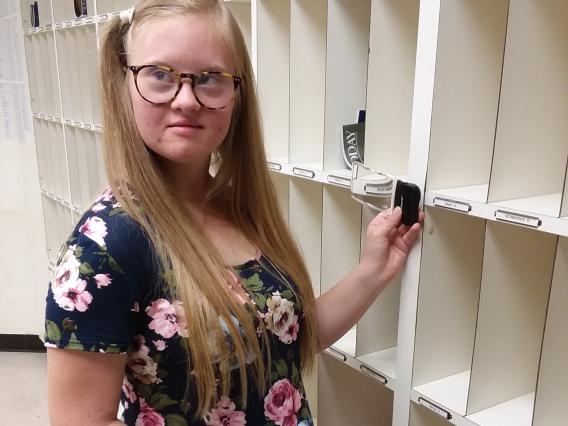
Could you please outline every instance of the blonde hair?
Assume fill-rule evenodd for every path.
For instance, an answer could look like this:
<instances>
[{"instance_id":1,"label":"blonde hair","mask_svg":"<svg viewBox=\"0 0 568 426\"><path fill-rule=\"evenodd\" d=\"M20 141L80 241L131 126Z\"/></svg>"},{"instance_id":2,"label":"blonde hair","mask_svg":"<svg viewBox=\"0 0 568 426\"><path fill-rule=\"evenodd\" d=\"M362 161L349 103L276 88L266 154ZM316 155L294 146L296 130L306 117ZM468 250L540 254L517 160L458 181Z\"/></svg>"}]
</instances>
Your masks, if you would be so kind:
<instances>
[{"instance_id":1,"label":"blonde hair","mask_svg":"<svg viewBox=\"0 0 568 426\"><path fill-rule=\"evenodd\" d=\"M236 72L243 80L237 92L230 128L216 155L216 173L207 199L213 201L224 200L228 207L228 214L239 229L281 270L294 281L304 318L301 333L301 364L305 372L311 370L319 345L316 328L315 299L306 266L278 208L278 201L266 164L259 110L251 63L241 31L232 15L221 0L144 0L136 6L132 25L117 18L107 24L101 47L100 67L104 118L104 154L109 184L117 199L128 214L139 223L151 240L163 271L172 270L167 281L168 290L183 302L187 321L188 379L192 373L197 399L196 416L202 417L218 401L219 393L227 396L231 386L231 357L239 362L242 404L246 406L248 378L252 375L255 386L260 395L264 394L270 379L270 346L266 330L261 323L261 345L258 341L253 317L249 306L240 304L232 295L223 272L227 266L194 220L191 214L164 178L156 159L147 149L136 127L124 69L129 35L145 23L180 15L198 15L211 18L221 32L233 59ZM234 355L226 345L220 319L226 325L234 343ZM230 317L235 317L242 328L242 334ZM212 334L217 344L209 345ZM220 360L216 374L214 360ZM255 356L248 369L251 353ZM219 350L217 359L213 350Z\"/></svg>"}]
</instances>

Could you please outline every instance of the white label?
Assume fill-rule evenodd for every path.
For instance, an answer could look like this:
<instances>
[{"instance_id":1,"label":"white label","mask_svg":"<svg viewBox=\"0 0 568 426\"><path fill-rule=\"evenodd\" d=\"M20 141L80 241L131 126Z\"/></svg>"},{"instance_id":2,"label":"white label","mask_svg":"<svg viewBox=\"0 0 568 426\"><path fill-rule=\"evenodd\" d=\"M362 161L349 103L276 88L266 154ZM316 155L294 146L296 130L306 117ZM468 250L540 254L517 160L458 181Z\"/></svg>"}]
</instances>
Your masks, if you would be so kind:
<instances>
[{"instance_id":1,"label":"white label","mask_svg":"<svg viewBox=\"0 0 568 426\"><path fill-rule=\"evenodd\" d=\"M449 420L452 418L452 415L447 411L430 402L419 396L418 400L420 405L421 405L427 408L437 414Z\"/></svg>"},{"instance_id":2,"label":"white label","mask_svg":"<svg viewBox=\"0 0 568 426\"><path fill-rule=\"evenodd\" d=\"M102 127L98 126L93 126L93 130L100 132L102 132L103 128L102 130Z\"/></svg>"},{"instance_id":3,"label":"white label","mask_svg":"<svg viewBox=\"0 0 568 426\"><path fill-rule=\"evenodd\" d=\"M345 355L338 351L333 348L330 347L330 348L325 349L326 353L327 353L335 358L344 362L348 360L347 359Z\"/></svg>"},{"instance_id":4,"label":"white label","mask_svg":"<svg viewBox=\"0 0 568 426\"><path fill-rule=\"evenodd\" d=\"M55 27L59 29L63 27L63 24L61 23L56 23Z\"/></svg>"},{"instance_id":5,"label":"white label","mask_svg":"<svg viewBox=\"0 0 568 426\"><path fill-rule=\"evenodd\" d=\"M54 121L60 123L61 123L61 118L56 116L55 118L54 116Z\"/></svg>"},{"instance_id":6,"label":"white label","mask_svg":"<svg viewBox=\"0 0 568 426\"><path fill-rule=\"evenodd\" d=\"M328 182L343 186L348 187L351 185L351 179L344 177L332 175L328 175L327 178Z\"/></svg>"},{"instance_id":7,"label":"white label","mask_svg":"<svg viewBox=\"0 0 568 426\"><path fill-rule=\"evenodd\" d=\"M38 26L38 32L40 32L44 31L44 26L40 26L39 28Z\"/></svg>"},{"instance_id":8,"label":"white label","mask_svg":"<svg viewBox=\"0 0 568 426\"><path fill-rule=\"evenodd\" d=\"M73 20L74 25L80 25L82 24L82 20L81 18L77 18Z\"/></svg>"},{"instance_id":9,"label":"white label","mask_svg":"<svg viewBox=\"0 0 568 426\"><path fill-rule=\"evenodd\" d=\"M315 177L315 172L310 170L294 167L293 169L293 173L296 175L309 178L312 179Z\"/></svg>"},{"instance_id":10,"label":"white label","mask_svg":"<svg viewBox=\"0 0 568 426\"><path fill-rule=\"evenodd\" d=\"M393 185L392 182L388 182L390 183L380 184L366 184L364 187L364 191L369 194L378 195L384 195L388 196L392 194L393 189Z\"/></svg>"},{"instance_id":11,"label":"white label","mask_svg":"<svg viewBox=\"0 0 568 426\"><path fill-rule=\"evenodd\" d=\"M50 115L48 115L47 114L46 119L52 121L53 119L54 118Z\"/></svg>"},{"instance_id":12,"label":"white label","mask_svg":"<svg viewBox=\"0 0 568 426\"><path fill-rule=\"evenodd\" d=\"M65 23L65 27L69 27L72 26L72 22L70 21L66 21Z\"/></svg>"},{"instance_id":13,"label":"white label","mask_svg":"<svg viewBox=\"0 0 568 426\"><path fill-rule=\"evenodd\" d=\"M280 164L272 162L267 162L267 165L269 169L276 171L280 171L282 168L282 166Z\"/></svg>"},{"instance_id":14,"label":"white label","mask_svg":"<svg viewBox=\"0 0 568 426\"><path fill-rule=\"evenodd\" d=\"M74 124L74 126L78 127L82 127L82 123L78 121L75 121Z\"/></svg>"},{"instance_id":15,"label":"white label","mask_svg":"<svg viewBox=\"0 0 568 426\"><path fill-rule=\"evenodd\" d=\"M383 384L387 384L387 380L386 377L385 377L374 370L370 368L365 365L360 365L360 370L367 375L378 381Z\"/></svg>"},{"instance_id":16,"label":"white label","mask_svg":"<svg viewBox=\"0 0 568 426\"><path fill-rule=\"evenodd\" d=\"M66 119L65 122L66 125L71 125L72 124L71 120Z\"/></svg>"},{"instance_id":17,"label":"white label","mask_svg":"<svg viewBox=\"0 0 568 426\"><path fill-rule=\"evenodd\" d=\"M38 113L32 113L33 118L38 118Z\"/></svg>"},{"instance_id":18,"label":"white label","mask_svg":"<svg viewBox=\"0 0 568 426\"><path fill-rule=\"evenodd\" d=\"M495 219L506 222L518 224L535 228L538 228L543 222L537 217L529 216L517 213L510 212L502 210L497 210L495 213Z\"/></svg>"},{"instance_id":19,"label":"white label","mask_svg":"<svg viewBox=\"0 0 568 426\"><path fill-rule=\"evenodd\" d=\"M89 124L85 124L87 123L83 124L83 126L84 128L89 130L91 129L91 125Z\"/></svg>"},{"instance_id":20,"label":"white label","mask_svg":"<svg viewBox=\"0 0 568 426\"><path fill-rule=\"evenodd\" d=\"M88 17L84 19L85 23L93 23L94 21L92 17Z\"/></svg>"},{"instance_id":21,"label":"white label","mask_svg":"<svg viewBox=\"0 0 568 426\"><path fill-rule=\"evenodd\" d=\"M441 207L458 211L468 213L473 209L469 203L457 201L445 198L435 197L433 201L434 206Z\"/></svg>"},{"instance_id":22,"label":"white label","mask_svg":"<svg viewBox=\"0 0 568 426\"><path fill-rule=\"evenodd\" d=\"M99 21L102 22L108 20L108 16L107 14L103 14L99 16Z\"/></svg>"}]
</instances>

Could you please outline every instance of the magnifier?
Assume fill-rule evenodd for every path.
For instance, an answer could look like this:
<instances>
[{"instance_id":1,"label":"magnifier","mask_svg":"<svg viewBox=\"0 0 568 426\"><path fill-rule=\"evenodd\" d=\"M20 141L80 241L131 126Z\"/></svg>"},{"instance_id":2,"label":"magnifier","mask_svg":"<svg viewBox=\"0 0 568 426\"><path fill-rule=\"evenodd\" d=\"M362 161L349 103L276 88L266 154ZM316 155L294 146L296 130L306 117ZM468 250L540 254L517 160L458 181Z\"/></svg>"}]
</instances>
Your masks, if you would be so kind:
<instances>
[{"instance_id":1,"label":"magnifier","mask_svg":"<svg viewBox=\"0 0 568 426\"><path fill-rule=\"evenodd\" d=\"M377 211L381 211L399 206L402 208L402 224L410 226L419 221L419 205L421 197L421 192L418 186L414 184L402 181L390 175L380 172L374 170L360 162L354 161L352 165L351 197L363 205Z\"/></svg>"}]
</instances>

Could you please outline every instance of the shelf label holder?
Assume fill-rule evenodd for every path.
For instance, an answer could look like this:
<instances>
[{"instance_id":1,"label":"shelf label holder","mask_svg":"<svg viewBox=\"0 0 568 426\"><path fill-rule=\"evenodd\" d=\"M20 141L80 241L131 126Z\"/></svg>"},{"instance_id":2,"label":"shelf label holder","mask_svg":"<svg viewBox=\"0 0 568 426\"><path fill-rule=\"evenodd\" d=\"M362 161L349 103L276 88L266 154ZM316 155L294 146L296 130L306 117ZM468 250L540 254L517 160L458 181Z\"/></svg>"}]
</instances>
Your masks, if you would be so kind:
<instances>
[{"instance_id":1,"label":"shelf label holder","mask_svg":"<svg viewBox=\"0 0 568 426\"><path fill-rule=\"evenodd\" d=\"M360 367L360 371L377 381L385 385L388 383L387 378L373 369L361 363Z\"/></svg>"},{"instance_id":2,"label":"shelf label holder","mask_svg":"<svg viewBox=\"0 0 568 426\"><path fill-rule=\"evenodd\" d=\"M543 224L540 218L536 217L508 211L504 210L496 210L494 214L496 220L526 226L533 228L538 228Z\"/></svg>"},{"instance_id":3,"label":"shelf label holder","mask_svg":"<svg viewBox=\"0 0 568 426\"><path fill-rule=\"evenodd\" d=\"M280 171L282 170L282 166L281 164L269 161L268 160L267 165L270 170L276 171Z\"/></svg>"},{"instance_id":4,"label":"shelf label holder","mask_svg":"<svg viewBox=\"0 0 568 426\"><path fill-rule=\"evenodd\" d=\"M469 213L472 209L472 207L470 203L439 197L434 197L433 202L434 206L439 207L445 208L465 213Z\"/></svg>"},{"instance_id":5,"label":"shelf label holder","mask_svg":"<svg viewBox=\"0 0 568 426\"><path fill-rule=\"evenodd\" d=\"M350 187L351 185L351 179L349 178L330 174L330 175L327 176L327 181L331 183L345 187Z\"/></svg>"},{"instance_id":6,"label":"shelf label holder","mask_svg":"<svg viewBox=\"0 0 568 426\"><path fill-rule=\"evenodd\" d=\"M347 361L347 357L344 354L332 347L330 347L325 349L325 352L331 356L341 361L345 362Z\"/></svg>"},{"instance_id":7,"label":"shelf label holder","mask_svg":"<svg viewBox=\"0 0 568 426\"><path fill-rule=\"evenodd\" d=\"M419 404L425 407L440 416L448 420L452 419L452 415L448 411L443 409L437 405L419 396L418 400Z\"/></svg>"},{"instance_id":8,"label":"shelf label holder","mask_svg":"<svg viewBox=\"0 0 568 426\"><path fill-rule=\"evenodd\" d=\"M315 175L315 172L311 170L297 167L293 167L293 174L298 176L305 177L310 179L314 179Z\"/></svg>"}]
</instances>

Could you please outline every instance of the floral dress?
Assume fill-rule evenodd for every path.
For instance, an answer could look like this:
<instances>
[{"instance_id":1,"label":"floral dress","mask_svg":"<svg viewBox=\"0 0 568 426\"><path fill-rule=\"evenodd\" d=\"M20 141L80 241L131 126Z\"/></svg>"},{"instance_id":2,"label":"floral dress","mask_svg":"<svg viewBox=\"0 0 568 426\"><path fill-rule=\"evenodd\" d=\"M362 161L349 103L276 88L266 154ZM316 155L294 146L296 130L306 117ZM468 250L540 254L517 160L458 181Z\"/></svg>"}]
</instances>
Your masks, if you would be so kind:
<instances>
[{"instance_id":1,"label":"floral dress","mask_svg":"<svg viewBox=\"0 0 568 426\"><path fill-rule=\"evenodd\" d=\"M309 426L313 423L301 375L300 354L300 341L303 317L295 295L295 285L288 279L285 285L282 273L261 253L230 271L235 278L239 277L256 308L255 321L264 321L268 331L271 350L270 385L265 395L259 395L249 383L249 401L246 408L241 406L238 395L238 365L234 366L235 391L221 397L217 405L198 421L193 418L195 403L191 386L188 400L184 399L187 381L187 353L184 347L187 332L183 304L169 296L165 284L168 274L160 273L150 242L140 227L121 207L108 188L83 216L62 248L50 283L46 300L46 319L45 346L94 352L127 354L127 360L121 395L122 419L127 425L144 426L184 426L188 425L227 426L255 425Z\"/></svg>"}]
</instances>

